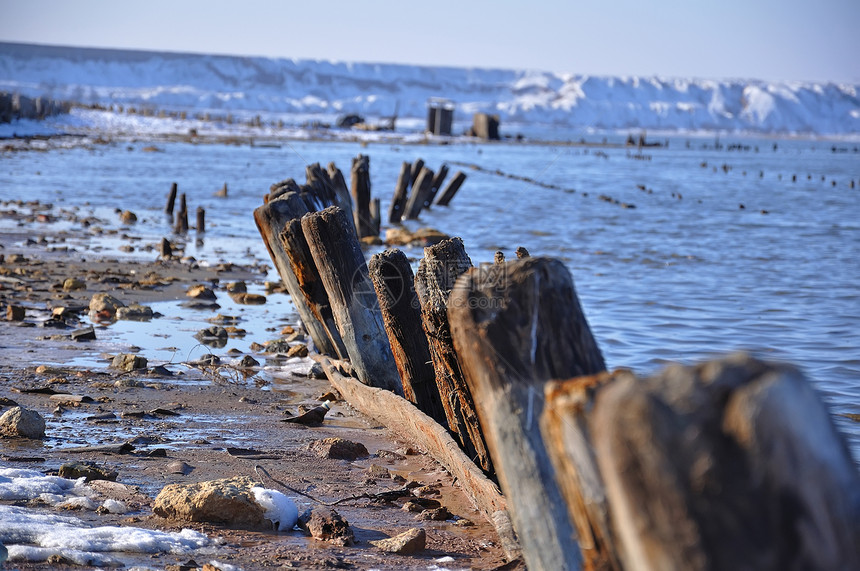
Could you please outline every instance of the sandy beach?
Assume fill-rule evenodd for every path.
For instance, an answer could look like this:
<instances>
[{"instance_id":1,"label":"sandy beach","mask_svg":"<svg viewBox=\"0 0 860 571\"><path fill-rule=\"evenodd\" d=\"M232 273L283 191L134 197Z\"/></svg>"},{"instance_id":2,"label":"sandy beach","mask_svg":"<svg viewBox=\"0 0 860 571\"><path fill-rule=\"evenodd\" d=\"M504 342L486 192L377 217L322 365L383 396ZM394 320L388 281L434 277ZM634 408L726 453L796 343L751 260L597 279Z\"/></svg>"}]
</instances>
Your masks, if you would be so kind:
<instances>
[{"instance_id":1,"label":"sandy beach","mask_svg":"<svg viewBox=\"0 0 860 571\"><path fill-rule=\"evenodd\" d=\"M260 352L247 354L263 364L242 374L235 367L196 367L184 360L166 364L151 359L147 367L129 372L111 368L112 354L100 340L113 325L110 320L94 325L95 340L76 341L71 335L90 325L83 317L94 294L107 292L127 305L191 299L185 293L194 285L204 284L225 299L228 285L241 282L264 289L266 269L257 263L207 266L204 260L159 260L155 250L148 261L67 247L71 242L88 243L89 237L78 230L54 230L65 215L46 205L3 204L4 217L18 216L17 230L0 234L0 301L5 319L8 306L25 310L0 328L0 414L17 405L38 412L47 423L45 439L0 438L0 466L54 474L69 462L89 462L116 475L118 485L100 489L95 500L113 497L128 506L127 514L85 509L61 510L94 526L118 526L177 531L188 527L220 540L214 551L199 555L113 553L124 565L172 569L201 567L211 561L246 569L266 568L491 569L505 565L494 529L470 504L449 474L421 450L357 413L331 393L327 380L308 376L313 361L293 357L289 375L271 377L279 356L265 353L264 344L280 337L298 345L304 341L298 322L245 332L245 338L256 342ZM165 519L152 513L153 498L168 484L201 482L244 475L295 498L300 513L318 502L278 486L283 483L327 504L360 495L335 507L354 531L356 544L342 547L308 538L300 530L280 532ZM390 555L368 543L418 527L426 531L426 549L411 556ZM331 436L363 444L369 454L352 461L317 455L309 444ZM440 512L403 510L409 497L390 499L374 495L406 487L414 497L436 499L449 513L436 522ZM312 428L282 421L320 404L321 399L334 399L322 426ZM47 562L15 562L15 569L75 568L71 561L56 557ZM36 498L10 503L43 513L59 511ZM245 356L227 346L208 349L226 364ZM156 315L144 325L154 333L172 325ZM84 357L103 365L94 367L56 365ZM287 296L268 284L268 299ZM267 311L264 305L244 305L248 313ZM274 480L261 477L255 466L261 466ZM54 308L66 308L61 318L52 317ZM120 349L133 354L134 346Z\"/></svg>"}]
</instances>

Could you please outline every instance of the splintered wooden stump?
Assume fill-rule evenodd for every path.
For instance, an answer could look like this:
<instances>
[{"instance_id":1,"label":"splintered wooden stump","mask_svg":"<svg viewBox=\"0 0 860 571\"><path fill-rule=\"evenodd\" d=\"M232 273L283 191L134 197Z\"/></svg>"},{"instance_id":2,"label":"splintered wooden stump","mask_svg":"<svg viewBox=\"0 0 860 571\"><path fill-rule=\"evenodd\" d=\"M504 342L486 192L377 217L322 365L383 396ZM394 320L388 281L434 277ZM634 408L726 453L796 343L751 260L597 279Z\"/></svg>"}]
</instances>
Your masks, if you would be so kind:
<instances>
[{"instance_id":1,"label":"splintered wooden stump","mask_svg":"<svg viewBox=\"0 0 860 571\"><path fill-rule=\"evenodd\" d=\"M288 188L298 188L293 180L288 180L273 186L266 203L254 210L254 219L268 252L279 275L289 293L304 326L319 351L324 354L335 355L339 354L337 345L332 342L326 328L308 305L284 247L281 236L288 222L305 214L309 211L306 203L297 192L284 190Z\"/></svg>"},{"instance_id":2,"label":"splintered wooden stump","mask_svg":"<svg viewBox=\"0 0 860 571\"><path fill-rule=\"evenodd\" d=\"M471 267L471 261L460 238L455 237L425 248L425 257L421 260L415 279L415 289L421 305L422 326L427 336L437 384L450 429L457 435L465 452L484 470L491 474L493 468L480 427L473 400L466 384L452 340L447 311L448 299L456 279Z\"/></svg>"},{"instance_id":3,"label":"splintered wooden stump","mask_svg":"<svg viewBox=\"0 0 860 571\"><path fill-rule=\"evenodd\" d=\"M799 371L791 366L764 363L743 354L693 367L671 366L649 379L621 378L598 391L593 411L587 417L624 567L628 569L860 569L860 476L845 445L821 401Z\"/></svg>"},{"instance_id":4,"label":"splintered wooden stump","mask_svg":"<svg viewBox=\"0 0 860 571\"><path fill-rule=\"evenodd\" d=\"M411 167L410 163L403 161L401 168L396 184L395 189L389 209L388 220L390 224L396 224L400 223L407 202L409 189L411 182Z\"/></svg>"},{"instance_id":5,"label":"splintered wooden stump","mask_svg":"<svg viewBox=\"0 0 860 571\"><path fill-rule=\"evenodd\" d=\"M403 395L402 387L386 333L373 286L368 277L367 267L359 243L343 210L337 207L330 207L321 211L305 215L301 221L303 232L328 297L334 319L353 367L361 382L371 386L388 389Z\"/></svg>"},{"instance_id":6,"label":"splintered wooden stump","mask_svg":"<svg viewBox=\"0 0 860 571\"><path fill-rule=\"evenodd\" d=\"M369 169L369 157L364 155L359 155L353 159L351 171L351 192L355 208L354 217L355 225L359 238L370 236L379 235L374 233L372 217L370 211L371 189Z\"/></svg>"},{"instance_id":7,"label":"splintered wooden stump","mask_svg":"<svg viewBox=\"0 0 860 571\"><path fill-rule=\"evenodd\" d=\"M438 197L435 204L441 206L447 206L453 198L467 177L462 171L457 171L448 184Z\"/></svg>"},{"instance_id":8,"label":"splintered wooden stump","mask_svg":"<svg viewBox=\"0 0 860 571\"><path fill-rule=\"evenodd\" d=\"M329 341L335 350L335 356L342 359L347 359L348 355L342 339L336 325L326 291L309 248L303 232L300 219L296 218L287 222L280 236L281 241L307 306L324 328Z\"/></svg>"},{"instance_id":9,"label":"splintered wooden stump","mask_svg":"<svg viewBox=\"0 0 860 571\"><path fill-rule=\"evenodd\" d=\"M376 292L386 331L402 382L404 395L422 411L447 428L447 420L435 379L435 371L432 365L428 340L422 328L420 307L414 288L414 277L409 261L401 250L392 249L373 255L368 264L369 274Z\"/></svg>"},{"instance_id":10,"label":"splintered wooden stump","mask_svg":"<svg viewBox=\"0 0 860 571\"><path fill-rule=\"evenodd\" d=\"M530 570L577 569L582 563L575 532L539 429L545 383L552 379L596 374L605 370L604 361L581 309L570 274L561 261L544 258L530 259L472 269L459 280L450 297L448 311L454 343L490 449L502 489L509 500L512 520L523 547L524 558Z\"/></svg>"}]
</instances>

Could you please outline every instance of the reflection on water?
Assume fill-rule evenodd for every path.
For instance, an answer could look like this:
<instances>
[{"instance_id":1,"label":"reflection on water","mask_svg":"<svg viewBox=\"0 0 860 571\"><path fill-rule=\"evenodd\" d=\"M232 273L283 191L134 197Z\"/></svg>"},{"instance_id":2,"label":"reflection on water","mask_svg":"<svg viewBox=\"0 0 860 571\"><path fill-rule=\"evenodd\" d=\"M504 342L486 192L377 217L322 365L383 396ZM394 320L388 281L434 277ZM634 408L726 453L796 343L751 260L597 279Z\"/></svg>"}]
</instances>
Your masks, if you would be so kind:
<instances>
[{"instance_id":1,"label":"reflection on water","mask_svg":"<svg viewBox=\"0 0 860 571\"><path fill-rule=\"evenodd\" d=\"M133 210L140 221L122 233L98 236L79 248L133 246L132 256L155 257L143 247L172 234L162 210L172 181L187 195L189 211L205 207L207 231L203 241L189 233L184 253L211 262L269 260L250 215L272 183L290 176L303 181L306 162L335 163L346 170L357 153L370 154L373 190L386 213L401 162L422 158L435 170L445 161L480 164L481 172L462 167L469 177L449 208L438 207L422 215L421 223L461 236L474 263L490 262L498 248L512 258L515 247L523 245L534 255L558 256L571 270L587 316L610 367L628 367L647 374L669 361L693 362L713 355L744 348L766 359L792 362L813 379L834 413L860 413L860 206L860 156L856 152L832 153L828 142L770 140L745 140L749 152L702 149L705 139L673 139L667 149L645 149L651 160L634 160L625 148L603 148L600 153L582 147L489 145L403 146L297 142L278 148L163 143L164 153L141 153L144 144L117 144L85 149L7 155L0 167L0 198L40 199L66 209L89 202L94 216L118 224L115 208ZM211 350L194 341L193 334L209 324L167 304L153 308L164 314L157 330L175 330L168 340L152 332L152 324L120 322L109 327L117 340L133 340L153 361L191 360ZM271 296L268 305L245 312L265 312L242 326L253 333L296 320L291 307ZM840 429L849 434L856 456L860 456L860 425L837 416ZM492 173L497 170L562 188L557 190ZM227 345L246 352L252 338L230 339ZM636 207L629 210L599 199L601 194ZM227 181L230 197L213 196ZM419 259L420 249L407 249L407 255Z\"/></svg>"}]
</instances>

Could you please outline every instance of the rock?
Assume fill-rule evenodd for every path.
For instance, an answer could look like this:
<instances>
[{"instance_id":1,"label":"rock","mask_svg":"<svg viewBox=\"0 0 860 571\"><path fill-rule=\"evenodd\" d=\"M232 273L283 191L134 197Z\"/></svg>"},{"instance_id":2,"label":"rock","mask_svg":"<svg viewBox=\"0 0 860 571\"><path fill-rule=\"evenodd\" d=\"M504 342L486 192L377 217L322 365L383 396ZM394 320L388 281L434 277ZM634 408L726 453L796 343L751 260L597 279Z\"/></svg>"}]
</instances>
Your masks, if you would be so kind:
<instances>
[{"instance_id":1,"label":"rock","mask_svg":"<svg viewBox=\"0 0 860 571\"><path fill-rule=\"evenodd\" d=\"M153 318L153 310L149 307L135 303L125 307L121 307L116 310L116 318L120 320L147 321Z\"/></svg>"},{"instance_id":2,"label":"rock","mask_svg":"<svg viewBox=\"0 0 860 571\"><path fill-rule=\"evenodd\" d=\"M314 362L314 363L311 367L308 372L308 377L315 379L326 379L327 377L323 368L319 363Z\"/></svg>"},{"instance_id":3,"label":"rock","mask_svg":"<svg viewBox=\"0 0 860 571\"><path fill-rule=\"evenodd\" d=\"M60 467L58 474L60 477L74 480L83 477L88 481L93 480L102 480L115 481L118 475L116 471L109 470L99 467L93 462L72 462L64 464Z\"/></svg>"},{"instance_id":4,"label":"rock","mask_svg":"<svg viewBox=\"0 0 860 571\"><path fill-rule=\"evenodd\" d=\"M129 372L138 369L145 369L147 366L147 359L138 355L130 354L118 354L113 359L110 366L113 368Z\"/></svg>"},{"instance_id":5,"label":"rock","mask_svg":"<svg viewBox=\"0 0 860 571\"><path fill-rule=\"evenodd\" d=\"M386 479L390 477L390 471L386 468L377 464L373 464L364 471L370 478L377 479Z\"/></svg>"},{"instance_id":6,"label":"rock","mask_svg":"<svg viewBox=\"0 0 860 571\"><path fill-rule=\"evenodd\" d=\"M222 347L226 345L228 338L228 332L222 327L216 325L201 330L196 333L194 337L204 343Z\"/></svg>"},{"instance_id":7,"label":"rock","mask_svg":"<svg viewBox=\"0 0 860 571\"><path fill-rule=\"evenodd\" d=\"M418 519L429 521L445 521L451 518L452 514L444 507L439 507L441 508L429 509L424 511L419 514Z\"/></svg>"},{"instance_id":8,"label":"rock","mask_svg":"<svg viewBox=\"0 0 860 571\"><path fill-rule=\"evenodd\" d=\"M281 339L270 341L265 343L264 351L267 353L286 353L291 349L289 344L286 340Z\"/></svg>"},{"instance_id":9,"label":"rock","mask_svg":"<svg viewBox=\"0 0 860 571\"><path fill-rule=\"evenodd\" d=\"M413 232L402 226L387 229L385 236L385 244L390 246L407 245L428 246L433 245L451 237L431 228L421 228Z\"/></svg>"},{"instance_id":10,"label":"rock","mask_svg":"<svg viewBox=\"0 0 860 571\"><path fill-rule=\"evenodd\" d=\"M184 485L180 484L167 485L157 496L153 504L153 512L158 516L175 520L215 523L231 526L259 529L267 527L263 508L254 498L253 488L255 483L247 476Z\"/></svg>"},{"instance_id":11,"label":"rock","mask_svg":"<svg viewBox=\"0 0 860 571\"><path fill-rule=\"evenodd\" d=\"M247 292L247 285L243 280L238 282L234 282L228 283L226 287L228 294L232 294L245 293Z\"/></svg>"},{"instance_id":12,"label":"rock","mask_svg":"<svg viewBox=\"0 0 860 571\"><path fill-rule=\"evenodd\" d=\"M250 368L259 366L260 364L258 361L249 355L244 355L239 363L239 367L244 368Z\"/></svg>"},{"instance_id":13,"label":"rock","mask_svg":"<svg viewBox=\"0 0 860 571\"><path fill-rule=\"evenodd\" d=\"M167 466L167 472L173 474L189 475L194 469L194 467L182 461L172 461Z\"/></svg>"},{"instance_id":14,"label":"rock","mask_svg":"<svg viewBox=\"0 0 860 571\"><path fill-rule=\"evenodd\" d=\"M417 513L427 510L431 510L441 508L441 503L437 500L426 498L413 498L404 503L402 510Z\"/></svg>"},{"instance_id":15,"label":"rock","mask_svg":"<svg viewBox=\"0 0 860 571\"><path fill-rule=\"evenodd\" d=\"M121 212L120 216L120 220L122 224L132 224L137 222L137 216L132 211L126 210Z\"/></svg>"},{"instance_id":16,"label":"rock","mask_svg":"<svg viewBox=\"0 0 860 571\"><path fill-rule=\"evenodd\" d=\"M310 426L318 426L322 424L326 414L330 408L330 403L324 402L322 405L315 407L301 415L293 418L284 419L284 422L288 422Z\"/></svg>"},{"instance_id":17,"label":"rock","mask_svg":"<svg viewBox=\"0 0 860 571\"><path fill-rule=\"evenodd\" d=\"M261 305L266 303L266 297L260 294L246 293L238 293L231 295L232 300L238 304L253 305Z\"/></svg>"},{"instance_id":18,"label":"rock","mask_svg":"<svg viewBox=\"0 0 860 571\"><path fill-rule=\"evenodd\" d=\"M116 310L121 307L124 307L125 304L107 293L95 293L90 300L89 309L92 312L107 312L111 314L115 314Z\"/></svg>"},{"instance_id":19,"label":"rock","mask_svg":"<svg viewBox=\"0 0 860 571\"><path fill-rule=\"evenodd\" d=\"M38 412L27 409L20 406L16 406L3 414L0 418L0 437L23 437L35 439L42 439L45 435L45 423L44 419Z\"/></svg>"},{"instance_id":20,"label":"rock","mask_svg":"<svg viewBox=\"0 0 860 571\"><path fill-rule=\"evenodd\" d=\"M77 341L87 341L96 340L95 332L93 327L91 326L84 328L75 330L71 332L70 336L72 340Z\"/></svg>"},{"instance_id":21,"label":"rock","mask_svg":"<svg viewBox=\"0 0 860 571\"><path fill-rule=\"evenodd\" d=\"M316 539L329 542L341 546L348 546L354 543L354 534L347 521L340 516L334 509L318 506L306 510L298 519L298 526L308 534Z\"/></svg>"},{"instance_id":22,"label":"rock","mask_svg":"<svg viewBox=\"0 0 860 571\"><path fill-rule=\"evenodd\" d=\"M303 358L308 356L309 351L307 345L303 344L298 344L291 346L287 352L287 357L298 357Z\"/></svg>"},{"instance_id":23,"label":"rock","mask_svg":"<svg viewBox=\"0 0 860 571\"><path fill-rule=\"evenodd\" d=\"M199 284L189 287L186 293L187 296L196 299L213 300L217 298L214 292L211 288Z\"/></svg>"},{"instance_id":24,"label":"rock","mask_svg":"<svg viewBox=\"0 0 860 571\"><path fill-rule=\"evenodd\" d=\"M74 291L82 290L86 288L86 283L82 280L75 278L67 278L63 283L63 290L67 292Z\"/></svg>"},{"instance_id":25,"label":"rock","mask_svg":"<svg viewBox=\"0 0 860 571\"><path fill-rule=\"evenodd\" d=\"M335 459L342 459L351 461L370 455L363 444L346 440L338 437L331 437L311 442L308 449L321 457Z\"/></svg>"},{"instance_id":26,"label":"rock","mask_svg":"<svg viewBox=\"0 0 860 571\"><path fill-rule=\"evenodd\" d=\"M9 321L23 321L25 317L26 312L24 307L10 304L11 305L7 305L6 312L6 319Z\"/></svg>"},{"instance_id":27,"label":"rock","mask_svg":"<svg viewBox=\"0 0 860 571\"><path fill-rule=\"evenodd\" d=\"M410 555L424 550L426 543L426 532L420 528L413 528L396 536L387 539L379 540L371 540L370 543L383 551L403 555Z\"/></svg>"}]
</instances>

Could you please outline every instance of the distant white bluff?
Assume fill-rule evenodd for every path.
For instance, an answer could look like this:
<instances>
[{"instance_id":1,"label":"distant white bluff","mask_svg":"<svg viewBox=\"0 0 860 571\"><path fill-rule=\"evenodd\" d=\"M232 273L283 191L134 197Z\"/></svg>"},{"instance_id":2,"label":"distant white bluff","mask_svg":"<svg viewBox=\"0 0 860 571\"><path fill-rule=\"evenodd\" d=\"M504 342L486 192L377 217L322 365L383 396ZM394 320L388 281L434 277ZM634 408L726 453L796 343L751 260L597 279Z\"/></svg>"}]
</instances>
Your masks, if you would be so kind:
<instances>
[{"instance_id":1,"label":"distant white bluff","mask_svg":"<svg viewBox=\"0 0 860 571\"><path fill-rule=\"evenodd\" d=\"M638 129L669 131L730 131L773 134L860 135L860 101L857 84L647 78L637 77L601 77L531 71L350 63L61 47L0 43L0 90L86 103L113 103L189 109L338 115L348 113L385 116L397 109L400 117L424 118L428 97L443 97L456 103L459 118L467 121L476 110L499 114L501 121L611 130Z\"/></svg>"}]
</instances>

